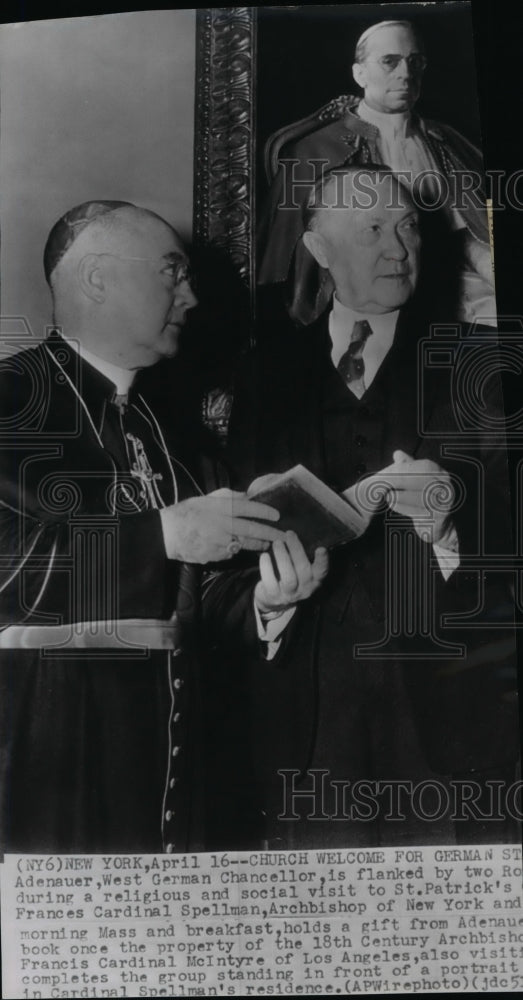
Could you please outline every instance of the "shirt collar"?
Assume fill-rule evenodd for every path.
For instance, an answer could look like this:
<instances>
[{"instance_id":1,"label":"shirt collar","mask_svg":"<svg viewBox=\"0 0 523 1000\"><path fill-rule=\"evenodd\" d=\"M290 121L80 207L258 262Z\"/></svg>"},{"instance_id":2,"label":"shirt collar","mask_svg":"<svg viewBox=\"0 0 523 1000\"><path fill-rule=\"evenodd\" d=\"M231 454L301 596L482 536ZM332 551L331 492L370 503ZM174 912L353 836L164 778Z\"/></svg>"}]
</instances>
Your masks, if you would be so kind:
<instances>
[{"instance_id":1,"label":"shirt collar","mask_svg":"<svg viewBox=\"0 0 523 1000\"><path fill-rule=\"evenodd\" d=\"M368 106L363 98L358 107L358 115L366 122L373 125L386 137L400 139L405 137L411 120L411 115L409 111L405 112L391 113L381 112Z\"/></svg>"},{"instance_id":2,"label":"shirt collar","mask_svg":"<svg viewBox=\"0 0 523 1000\"><path fill-rule=\"evenodd\" d=\"M100 358L85 348L79 341L71 340L66 340L67 344L77 352L81 358L103 375L115 386L115 390L118 395L123 395L127 394L134 380L136 373L134 370L124 369Z\"/></svg>"}]
</instances>

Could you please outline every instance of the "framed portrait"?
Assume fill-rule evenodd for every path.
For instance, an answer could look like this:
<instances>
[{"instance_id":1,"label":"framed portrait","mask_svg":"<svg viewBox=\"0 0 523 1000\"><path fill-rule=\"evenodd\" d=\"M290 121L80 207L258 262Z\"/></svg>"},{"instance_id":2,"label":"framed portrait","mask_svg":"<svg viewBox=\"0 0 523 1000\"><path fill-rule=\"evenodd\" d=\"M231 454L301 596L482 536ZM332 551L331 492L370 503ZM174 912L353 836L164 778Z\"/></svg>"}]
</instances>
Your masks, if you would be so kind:
<instances>
[{"instance_id":1,"label":"framed portrait","mask_svg":"<svg viewBox=\"0 0 523 1000\"><path fill-rule=\"evenodd\" d=\"M276 132L310 116L341 96L362 94L352 77L351 64L358 36L379 17L379 8L370 4L204 9L198 14L197 119L195 189L195 239L226 244L250 287L254 287L256 271L255 233L257 219L267 195L272 168L266 154L267 141ZM481 136L471 9L469 4L452 3L444 5L389 5L390 20L407 16L424 35L430 72L425 76L421 109L429 117L439 117L463 132L474 145L481 145ZM445 59L436 55L445 51Z\"/></svg>"}]
</instances>

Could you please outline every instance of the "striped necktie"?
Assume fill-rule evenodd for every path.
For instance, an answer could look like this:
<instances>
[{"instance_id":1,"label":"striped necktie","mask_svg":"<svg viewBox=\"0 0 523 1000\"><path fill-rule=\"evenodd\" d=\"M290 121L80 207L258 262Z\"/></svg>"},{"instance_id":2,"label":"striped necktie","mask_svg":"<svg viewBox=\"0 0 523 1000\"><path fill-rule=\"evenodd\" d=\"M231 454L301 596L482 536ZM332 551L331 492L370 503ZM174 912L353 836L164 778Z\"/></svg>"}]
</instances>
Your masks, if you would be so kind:
<instances>
[{"instance_id":1,"label":"striped necktie","mask_svg":"<svg viewBox=\"0 0 523 1000\"><path fill-rule=\"evenodd\" d=\"M365 391L364 375L365 369L363 354L364 347L368 338L372 333L372 329L367 320L355 321L352 332L350 345L338 362L337 369L340 374L350 389L358 398L362 397Z\"/></svg>"}]
</instances>

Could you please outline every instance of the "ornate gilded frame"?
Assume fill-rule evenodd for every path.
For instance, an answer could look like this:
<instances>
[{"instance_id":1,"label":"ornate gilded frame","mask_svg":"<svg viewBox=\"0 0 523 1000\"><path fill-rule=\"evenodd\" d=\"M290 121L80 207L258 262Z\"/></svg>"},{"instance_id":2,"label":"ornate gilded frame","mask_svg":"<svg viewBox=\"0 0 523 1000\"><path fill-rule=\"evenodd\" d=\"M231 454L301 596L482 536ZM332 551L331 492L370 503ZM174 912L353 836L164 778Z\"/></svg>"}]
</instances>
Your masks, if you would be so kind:
<instances>
[{"instance_id":1,"label":"ornate gilded frame","mask_svg":"<svg viewBox=\"0 0 523 1000\"><path fill-rule=\"evenodd\" d=\"M254 288L254 252L255 200L254 191L256 28L257 9L253 7L207 8L197 10L196 63L194 203L193 238L196 246L211 245L227 250L252 295Z\"/></svg>"},{"instance_id":2,"label":"ornate gilded frame","mask_svg":"<svg viewBox=\"0 0 523 1000\"><path fill-rule=\"evenodd\" d=\"M196 248L214 246L227 252L250 292L252 316L254 312L255 264L254 240L255 228L255 86L257 9L250 7L237 8L206 8L197 10L193 224L193 241ZM220 386L204 394L202 401L202 420L218 440L225 441L232 404L232 386Z\"/></svg>"}]
</instances>

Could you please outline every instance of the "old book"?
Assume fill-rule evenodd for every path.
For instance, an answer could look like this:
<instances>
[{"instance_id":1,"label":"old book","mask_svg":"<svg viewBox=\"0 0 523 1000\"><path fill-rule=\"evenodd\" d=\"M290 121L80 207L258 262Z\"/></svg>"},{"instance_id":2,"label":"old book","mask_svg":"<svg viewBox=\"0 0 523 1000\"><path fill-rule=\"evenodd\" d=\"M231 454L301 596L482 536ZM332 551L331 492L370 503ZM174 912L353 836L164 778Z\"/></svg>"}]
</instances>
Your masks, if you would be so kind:
<instances>
[{"instance_id":1,"label":"old book","mask_svg":"<svg viewBox=\"0 0 523 1000\"><path fill-rule=\"evenodd\" d=\"M249 498L264 502L280 511L279 529L295 531L310 557L318 546L330 548L349 542L360 536L365 531L368 521L353 503L337 494L316 476L302 465L296 465L284 473L262 478L260 486L248 491Z\"/></svg>"}]
</instances>

